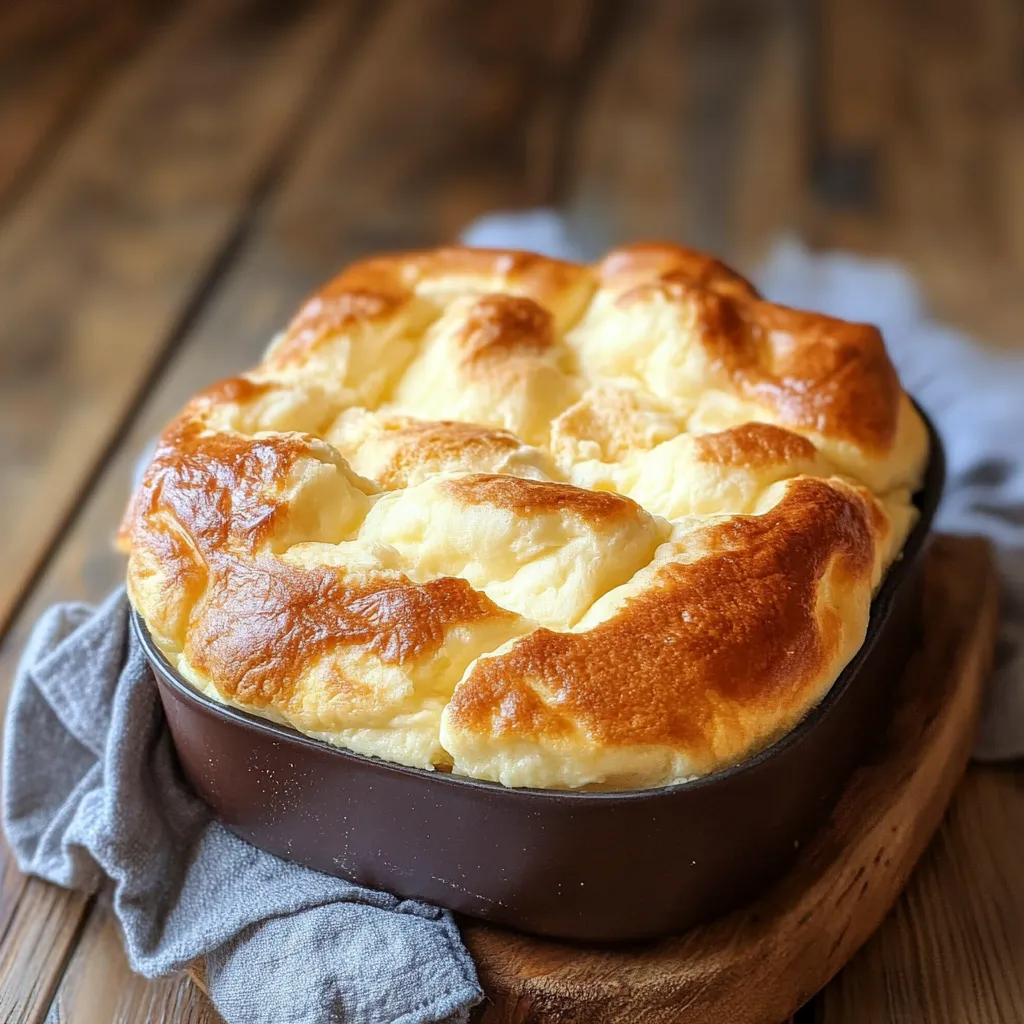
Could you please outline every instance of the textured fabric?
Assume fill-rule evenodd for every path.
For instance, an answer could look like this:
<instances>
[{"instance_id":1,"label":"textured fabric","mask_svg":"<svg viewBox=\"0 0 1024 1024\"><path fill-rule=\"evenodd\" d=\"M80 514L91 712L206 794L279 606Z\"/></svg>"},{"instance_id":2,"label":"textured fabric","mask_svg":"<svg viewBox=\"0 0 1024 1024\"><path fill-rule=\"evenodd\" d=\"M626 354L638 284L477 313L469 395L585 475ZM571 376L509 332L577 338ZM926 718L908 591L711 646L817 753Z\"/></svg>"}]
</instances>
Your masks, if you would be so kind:
<instances>
[{"instance_id":1,"label":"textured fabric","mask_svg":"<svg viewBox=\"0 0 1024 1024\"><path fill-rule=\"evenodd\" d=\"M36 625L16 676L7 718L2 812L7 835L22 870L74 889L95 891L108 879L132 968L150 977L177 970L196 957L206 956L212 1000L228 1022L402 1024L467 1020L469 1008L482 997L473 965L450 913L363 888L279 860L245 843L217 824L180 778L154 681L129 625L127 598L118 590L98 611L79 604L56 605Z\"/></svg>"},{"instance_id":2,"label":"textured fabric","mask_svg":"<svg viewBox=\"0 0 1024 1024\"><path fill-rule=\"evenodd\" d=\"M920 402L942 434L948 457L948 484L935 527L948 532L985 535L995 543L1003 586L1002 620L995 670L974 753L978 760L995 761L1024 757L1024 357L987 353L960 332L930 319L912 278L898 264L839 253L813 254L794 238L779 241L754 279L769 300L879 326L906 390ZM465 244L528 249L571 260L594 259L612 240L594 218L569 222L551 210L492 214L473 223L462 236Z\"/></svg>"}]
</instances>

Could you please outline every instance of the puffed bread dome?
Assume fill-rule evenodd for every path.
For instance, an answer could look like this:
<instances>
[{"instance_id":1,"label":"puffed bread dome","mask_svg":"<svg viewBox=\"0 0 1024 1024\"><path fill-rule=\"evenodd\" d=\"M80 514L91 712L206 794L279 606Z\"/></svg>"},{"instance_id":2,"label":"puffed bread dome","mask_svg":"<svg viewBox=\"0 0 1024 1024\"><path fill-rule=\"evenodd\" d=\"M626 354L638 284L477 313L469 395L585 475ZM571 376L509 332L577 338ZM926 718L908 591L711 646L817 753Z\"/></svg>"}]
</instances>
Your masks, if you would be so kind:
<instances>
[{"instance_id":1,"label":"puffed bread dome","mask_svg":"<svg viewBox=\"0 0 1024 1024\"><path fill-rule=\"evenodd\" d=\"M821 699L864 640L872 596L915 521L912 500L928 456L925 426L902 389L876 328L774 306L721 262L669 243L621 247L590 268L527 253L453 248L370 259L350 267L308 300L259 366L198 395L166 430L121 525L131 600L171 664L208 696L361 753L517 786L552 788L642 788L685 780L739 762L787 732Z\"/></svg>"}]
</instances>

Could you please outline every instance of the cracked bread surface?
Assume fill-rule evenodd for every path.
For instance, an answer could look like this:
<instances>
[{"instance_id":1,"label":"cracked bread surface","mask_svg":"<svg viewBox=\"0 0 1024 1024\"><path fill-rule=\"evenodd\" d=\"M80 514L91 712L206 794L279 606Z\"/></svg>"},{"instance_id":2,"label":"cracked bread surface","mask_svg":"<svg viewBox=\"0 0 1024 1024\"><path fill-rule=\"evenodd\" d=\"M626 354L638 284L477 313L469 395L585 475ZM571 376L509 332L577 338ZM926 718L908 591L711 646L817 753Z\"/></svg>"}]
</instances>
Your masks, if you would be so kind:
<instances>
[{"instance_id":1,"label":"cracked bread surface","mask_svg":"<svg viewBox=\"0 0 1024 1024\"><path fill-rule=\"evenodd\" d=\"M633 789L679 782L742 761L784 734L820 701L865 638L872 596L916 519L912 498L929 455L926 428L901 386L876 328L773 305L719 260L668 243L645 243L618 248L590 267L528 253L450 248L373 258L351 266L307 300L256 368L198 394L166 429L121 524L130 598L162 651L183 676L210 697L360 753L521 787Z\"/></svg>"}]
</instances>

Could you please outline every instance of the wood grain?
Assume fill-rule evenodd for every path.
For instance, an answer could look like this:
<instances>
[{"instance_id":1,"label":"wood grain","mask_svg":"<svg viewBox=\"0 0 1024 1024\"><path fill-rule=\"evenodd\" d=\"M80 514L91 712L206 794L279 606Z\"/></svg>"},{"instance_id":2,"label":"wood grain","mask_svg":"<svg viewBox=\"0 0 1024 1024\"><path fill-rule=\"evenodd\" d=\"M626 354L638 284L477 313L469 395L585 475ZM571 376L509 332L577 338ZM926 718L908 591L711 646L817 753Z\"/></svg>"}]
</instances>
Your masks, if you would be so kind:
<instances>
[{"instance_id":1,"label":"wood grain","mask_svg":"<svg viewBox=\"0 0 1024 1024\"><path fill-rule=\"evenodd\" d=\"M937 839L920 864L905 895L875 937L825 991L813 1019L819 1024L859 1024L864 1021L925 1022L970 1022L974 1024L1013 1024L1024 1019L1024 886L1021 879L1021 841L1024 836L1024 779L1019 769L974 768L961 787Z\"/></svg>"},{"instance_id":2,"label":"wood grain","mask_svg":"<svg viewBox=\"0 0 1024 1024\"><path fill-rule=\"evenodd\" d=\"M52 993L62 973L67 955L77 940L80 923L90 900L80 893L71 893L34 878L19 880L16 904L8 909L9 893L3 895L5 927L0 949L0 1019L11 1024L27 1024L42 1020Z\"/></svg>"},{"instance_id":3,"label":"wood grain","mask_svg":"<svg viewBox=\"0 0 1024 1024\"><path fill-rule=\"evenodd\" d=\"M560 130L537 80L567 82L583 51L589 7L582 3L563 3L543 36L520 37L534 22L526 18L518 28L521 43L535 52L521 64L496 59L502 46L514 50L511 25L495 21L489 9L470 0L413 0L393 5L372 25L353 58L338 64L310 125L296 145L299 152L252 223L245 245L181 341L138 415L128 424L90 494L80 503L68 532L0 650L0 709L4 703L15 661L32 623L49 603L62 599L99 600L123 579L124 562L110 543L129 491L133 464L148 442L197 389L254 363L272 334L284 324L305 292L347 262L369 251L393 245L435 244L451 237L477 212L514 202L509 178L533 180L536 190L517 192L520 202L543 203L554 174L547 166L557 148L531 149L528 139ZM446 133L440 129L449 118L448 106L428 96L419 102L424 84L447 70L475 94L504 96L504 105ZM521 168L513 172L505 159L487 157L497 143L520 155ZM446 26L458 24L462 46L452 52ZM481 63L476 56L493 39L496 60ZM538 0L525 13L537 18L544 4ZM430 21L437 40L423 34L424 19Z\"/></svg>"},{"instance_id":4,"label":"wood grain","mask_svg":"<svg viewBox=\"0 0 1024 1024\"><path fill-rule=\"evenodd\" d=\"M1019 346L1024 307L1024 188L1024 78L1020 73L1020 56L1024 48L1024 8L1014 0L939 0L924 7L909 0L825 0L818 42L820 76L819 137L816 200L804 225L814 243L897 256L916 274L935 313L974 332L981 338L1003 346Z\"/></svg>"},{"instance_id":5,"label":"wood grain","mask_svg":"<svg viewBox=\"0 0 1024 1024\"><path fill-rule=\"evenodd\" d=\"M332 4L215 0L178 10L174 0L8 0L0 14L0 274L0 562L0 622L13 605L62 522L68 532L0 650L0 707L26 630L42 606L59 597L100 598L123 571L107 544L125 494L135 452L198 385L248 364L300 294L342 262L367 250L438 241L484 210L565 201L575 229L592 245L643 233L708 241L749 270L776 231L794 225L816 242L894 255L910 263L937 312L998 343L1019 343L1024 294L1024 80L1019 73L1023 10L1016 0L940 1L923 7L913 0L643 1L619 8L586 2L491 4L438 0L372 5L376 19L351 59L328 59L356 10ZM871 943L800 1018L835 1022L1021 1021L1024 882L1018 865L1024 806L1022 772L973 769L906 896ZM54 1011L67 1020L187 1019L196 1009L175 984L128 978L106 907L20 876L0 845L0 1019L40 1021L66 965ZM118 425L172 349L177 353L151 400L115 442ZM152 19L166 18L166 32L150 47ZM108 997L124 986L132 993L121 1008ZM323 89L313 88L318 68L329 66Z\"/></svg>"},{"instance_id":6,"label":"wood grain","mask_svg":"<svg viewBox=\"0 0 1024 1024\"><path fill-rule=\"evenodd\" d=\"M254 9L238 0L208 0L185 9L123 73L64 144L61 156L5 220L0 246L0 476L0 631L39 561L133 402L190 315L190 305L237 238L253 201L274 169L297 114L353 12L353 7L267 2Z\"/></svg>"},{"instance_id":7,"label":"wood grain","mask_svg":"<svg viewBox=\"0 0 1024 1024\"><path fill-rule=\"evenodd\" d=\"M942 537L934 546L927 560L922 644L907 668L888 733L875 757L858 771L828 825L785 878L758 902L707 926L659 943L619 950L589 948L541 940L463 920L462 931L490 1000L480 1024L564 1024L585 1019L589 1024L672 1024L684 1010L687 1024L773 1024L789 1016L838 971L875 930L893 904L940 821L968 760L995 640L998 586L991 555L983 542Z\"/></svg>"},{"instance_id":8,"label":"wood grain","mask_svg":"<svg viewBox=\"0 0 1024 1024\"><path fill-rule=\"evenodd\" d=\"M6 0L0 20L0 212L10 206L46 160L54 155L76 116L86 110L102 86L120 71L123 60L149 36L170 4L170 0L117 0Z\"/></svg>"},{"instance_id":9,"label":"wood grain","mask_svg":"<svg viewBox=\"0 0 1024 1024\"><path fill-rule=\"evenodd\" d=\"M86 923L74 957L57 990L48 1018L49 1024L101 1024L133 1024L137 1022L158 1021L179 1024L217 1024L221 1019L203 992L194 985L184 973L150 981L130 971L113 914L105 899L100 901Z\"/></svg>"},{"instance_id":10,"label":"wood grain","mask_svg":"<svg viewBox=\"0 0 1024 1024\"><path fill-rule=\"evenodd\" d=\"M711 250L747 269L756 262L771 237L793 220L803 184L802 19L797 5L787 0L704 0L683 4L667 0L648 0L632 5L616 26L614 39L582 103L568 202L573 227L595 253L613 242L644 237L670 237Z\"/></svg>"},{"instance_id":11,"label":"wood grain","mask_svg":"<svg viewBox=\"0 0 1024 1024\"><path fill-rule=\"evenodd\" d=\"M800 0L783 0L766 9L745 92L740 95L735 120L738 137L734 145L735 162L726 218L729 231L729 248L738 266L753 275L779 236L799 228L803 214L810 150L807 96L810 71L811 26L807 14L808 5Z\"/></svg>"},{"instance_id":12,"label":"wood grain","mask_svg":"<svg viewBox=\"0 0 1024 1024\"><path fill-rule=\"evenodd\" d=\"M0 327L0 430L7 443L0 454L0 558L10 569L0 582L0 624L124 412L168 347L211 264L234 239L245 211L246 185L255 186L287 129L286 119L323 52L334 45L339 14L289 15L285 23L254 29L230 0L220 0L221 18L212 3L167 41L142 80L127 84L117 105L61 163L60 182L48 184L11 233L0 237L0 304L10 298L10 315ZM322 98L324 118L285 202L276 208L273 240L255 250L240 278L249 291L229 294L231 330L248 341L243 352L231 352L225 366L235 370L251 360L301 295L337 266L366 250L432 242L453 236L468 219L493 206L545 202L549 197L567 73L582 49L590 6L576 0L563 4L543 35L532 32L543 3L511 8L452 2L400 3L388 9L351 67L339 65L337 91ZM194 63L207 54L217 69L195 69L192 78L214 75L223 109L212 112L201 88L181 104L182 132L197 119L207 126L189 146L176 147L172 172L151 136L174 129L144 118L146 89L152 106L175 72L187 43ZM122 167L138 200L123 207L112 201L99 212L95 188L87 184L105 147L104 165ZM86 236L70 230L82 216L98 221ZM228 39L241 50L235 70L224 54ZM170 188L175 206L162 210L159 192ZM203 379L197 376L178 396L181 401ZM117 181L102 190L115 196Z\"/></svg>"},{"instance_id":13,"label":"wood grain","mask_svg":"<svg viewBox=\"0 0 1024 1024\"><path fill-rule=\"evenodd\" d=\"M492 24L486 10L473 2L420 2L392 7L371 29L354 58L338 68L293 167L288 168L265 209L254 220L246 246L180 344L139 415L126 430L88 498L78 507L75 520L0 652L0 705L29 626L48 603L60 599L98 600L123 578L123 559L111 548L111 537L129 491L132 466L139 453L180 406L200 387L252 364L275 330L285 322L304 293L346 262L377 246L435 243L450 237L477 211L511 202L506 162L475 156L491 149L483 127L505 146L542 165L527 175L538 183L536 192L519 192L521 201L542 203L551 173L542 166L554 149L530 150L527 139L541 132L522 110L533 107L537 122L548 132L552 112L536 99L538 66L547 66L546 78L566 78L583 45L575 43L566 50L564 41L585 29L586 6L564 3L548 37L533 37L538 57L520 67L475 61L471 44L452 55L443 40L432 50L421 32L424 16L437 23L440 35L448 22L460 22L463 35L506 38L508 27ZM447 137L440 129L447 107L429 98L417 105L421 85L454 64L454 73L475 92L506 96L501 118L493 111L477 125ZM390 163L398 165L405 180L395 193L405 196L406 218L398 201L386 202L389 185L378 181ZM407 138L398 128L409 122L409 150L398 153L393 140ZM419 62L396 79L393 68ZM551 40L563 40L560 51Z\"/></svg>"}]
</instances>

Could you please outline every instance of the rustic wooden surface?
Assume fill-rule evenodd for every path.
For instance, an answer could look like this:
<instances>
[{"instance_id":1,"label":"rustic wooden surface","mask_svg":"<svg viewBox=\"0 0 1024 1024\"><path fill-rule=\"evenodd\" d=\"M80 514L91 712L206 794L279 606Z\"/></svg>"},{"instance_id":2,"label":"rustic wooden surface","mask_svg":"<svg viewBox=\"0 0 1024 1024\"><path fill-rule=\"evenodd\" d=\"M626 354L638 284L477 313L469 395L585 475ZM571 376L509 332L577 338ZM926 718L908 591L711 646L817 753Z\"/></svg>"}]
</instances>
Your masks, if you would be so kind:
<instances>
[{"instance_id":1,"label":"rustic wooden surface","mask_svg":"<svg viewBox=\"0 0 1024 1024\"><path fill-rule=\"evenodd\" d=\"M196 387L249 363L303 292L345 260L371 250L446 240L484 210L557 203L590 245L652 233L712 247L749 270L782 230L798 231L812 242L898 256L916 273L935 312L997 347L1019 343L1024 302L1024 82L1020 74L1023 12L1017 0L642 0L636 3L440 0L7 0L0 8L0 561L0 706L5 705L15 660L33 618L55 598L99 599L123 572L109 544L137 452ZM1024 880L1016 837L1024 830L1024 778L1019 769L974 769L969 774L909 891L873 941L801 1016L833 1024L857 1021L1019 1021L1024 960ZM130 975L105 904L20 876L0 842L0 1020L213 1020L206 999L179 978L150 983Z\"/></svg>"}]
</instances>

